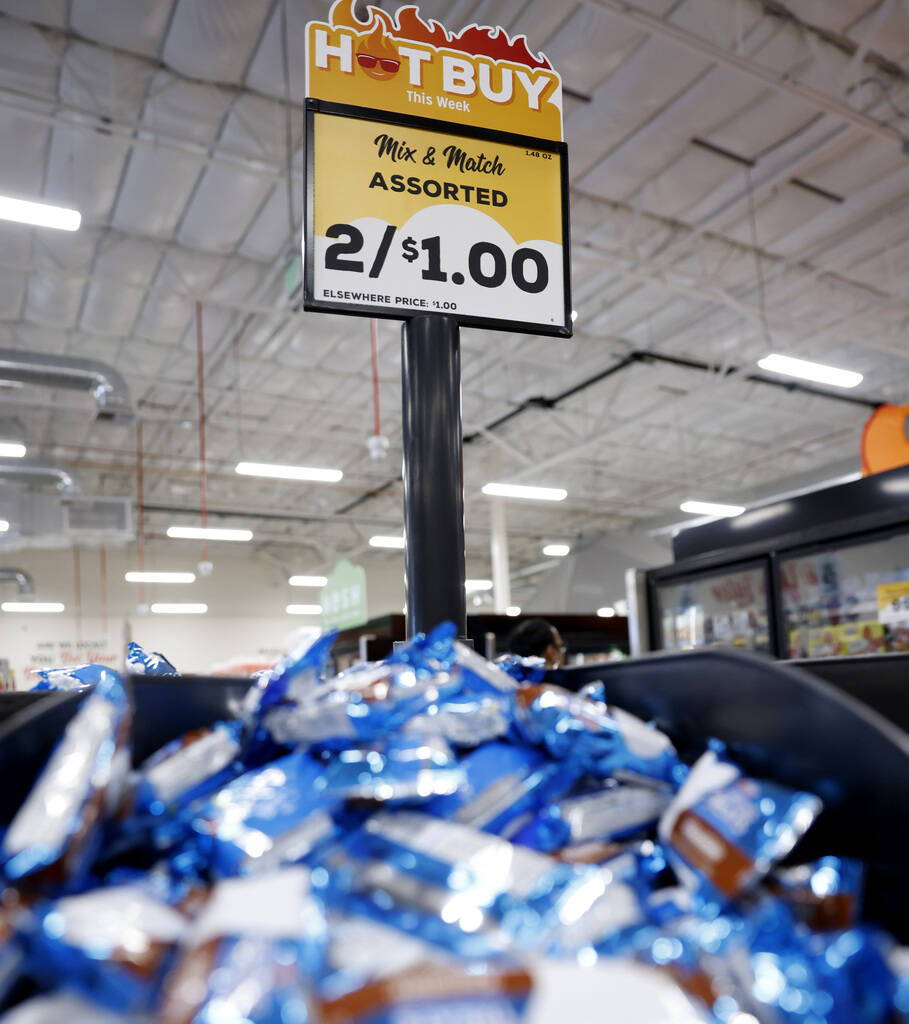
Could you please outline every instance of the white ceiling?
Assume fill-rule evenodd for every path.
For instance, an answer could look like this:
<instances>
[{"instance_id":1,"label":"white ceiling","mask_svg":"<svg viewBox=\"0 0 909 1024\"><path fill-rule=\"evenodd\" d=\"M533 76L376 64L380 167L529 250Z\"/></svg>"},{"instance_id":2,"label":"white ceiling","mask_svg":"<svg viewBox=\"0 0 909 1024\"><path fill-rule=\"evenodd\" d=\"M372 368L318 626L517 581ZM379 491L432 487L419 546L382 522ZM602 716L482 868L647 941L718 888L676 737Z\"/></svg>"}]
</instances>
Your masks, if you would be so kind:
<instances>
[{"instance_id":1,"label":"white ceiling","mask_svg":"<svg viewBox=\"0 0 909 1024\"><path fill-rule=\"evenodd\" d=\"M558 507L511 503L508 512L513 568L539 563L541 542L667 516L687 497L723 498L855 453L869 408L744 379L769 348L858 370L866 376L854 395L869 401L909 401L909 121L909 2L901 0L426 0L420 11L454 29L475 20L523 33L562 72L572 185L572 260L576 334L570 342L471 330L462 333L465 450L469 572L489 574L489 510L478 489L491 478L564 486L570 498ZM282 75L282 0L0 0L0 191L72 205L83 211L83 228L72 235L0 223L0 345L82 355L111 362L125 374L144 423L146 528L152 543L183 508L189 522L198 508L194 303L204 303L210 507L243 515L213 521L253 527L259 543L299 571L361 555L370 533L401 529L399 325L380 324L381 423L392 445L387 461L371 462L365 444L373 423L369 329L366 320L293 312L283 299L284 266L300 238L304 24L327 14L328 0L286 0L290 79ZM89 398L27 388L2 392L4 406L25 421L31 451L67 462L88 494L135 494L135 431L93 423ZM340 486L299 485L234 477L237 458L342 467ZM723 374L641 358L609 376L603 373L635 349L722 366ZM499 427L485 429L531 398L551 398L603 374L553 406L532 403ZM294 212L287 208L288 122Z\"/></svg>"}]
</instances>

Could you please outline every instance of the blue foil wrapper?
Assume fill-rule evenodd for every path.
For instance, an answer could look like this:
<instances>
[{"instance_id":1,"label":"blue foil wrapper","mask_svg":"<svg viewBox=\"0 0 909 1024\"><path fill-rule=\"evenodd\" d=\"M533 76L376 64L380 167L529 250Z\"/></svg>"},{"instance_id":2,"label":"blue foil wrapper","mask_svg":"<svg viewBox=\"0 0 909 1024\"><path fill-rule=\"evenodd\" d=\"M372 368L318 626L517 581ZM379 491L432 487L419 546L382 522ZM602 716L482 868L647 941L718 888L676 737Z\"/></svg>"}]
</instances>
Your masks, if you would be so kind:
<instances>
[{"instance_id":1,"label":"blue foil wrapper","mask_svg":"<svg viewBox=\"0 0 909 1024\"><path fill-rule=\"evenodd\" d=\"M491 833L509 833L523 820L568 791L578 778L578 771L571 765L554 763L536 749L493 741L464 756L461 763L466 775L466 785L454 793L429 802L424 809L437 817L448 817Z\"/></svg>"},{"instance_id":2,"label":"blue foil wrapper","mask_svg":"<svg viewBox=\"0 0 909 1024\"><path fill-rule=\"evenodd\" d=\"M51 690L76 690L95 685L113 670L105 666L93 663L49 669L38 670L39 681L31 689L32 691Z\"/></svg>"},{"instance_id":3,"label":"blue foil wrapper","mask_svg":"<svg viewBox=\"0 0 909 1024\"><path fill-rule=\"evenodd\" d=\"M390 737L387 741L346 748L334 752L325 764L321 781L327 796L341 800L369 800L383 802L422 801L441 794L453 794L464 784L465 774L448 743L439 737L408 735Z\"/></svg>"},{"instance_id":4,"label":"blue foil wrapper","mask_svg":"<svg viewBox=\"0 0 909 1024\"><path fill-rule=\"evenodd\" d=\"M25 800L0 841L0 868L6 881L45 885L62 885L75 889L83 883L102 842L102 826L119 806L129 768L129 736L131 712L124 688L117 674L108 670L85 698L69 723Z\"/></svg>"},{"instance_id":5,"label":"blue foil wrapper","mask_svg":"<svg viewBox=\"0 0 909 1024\"><path fill-rule=\"evenodd\" d=\"M339 801L326 792L323 776L324 764L303 752L293 752L265 766L248 772L238 777L192 815L192 826L198 837L199 848L214 875L223 876L258 873L303 860L339 831L332 815Z\"/></svg>"},{"instance_id":6,"label":"blue foil wrapper","mask_svg":"<svg viewBox=\"0 0 909 1024\"><path fill-rule=\"evenodd\" d=\"M188 920L179 910L156 897L144 886L136 884L110 886L63 898L38 909L30 944L29 973L50 986L61 977L66 978L67 984L88 997L118 1011L150 1010L157 999L158 988L178 942L186 931Z\"/></svg>"},{"instance_id":7,"label":"blue foil wrapper","mask_svg":"<svg viewBox=\"0 0 909 1024\"><path fill-rule=\"evenodd\" d=\"M819 797L768 782L746 778L736 765L709 749L696 763L682 787L659 821L659 833L671 864L682 882L709 900L727 901L747 890L789 852L814 820L822 806Z\"/></svg>"},{"instance_id":8,"label":"blue foil wrapper","mask_svg":"<svg viewBox=\"0 0 909 1024\"><path fill-rule=\"evenodd\" d=\"M132 674L138 674L162 676L176 676L180 674L164 655L157 652L146 652L137 642L131 641L127 644L126 671Z\"/></svg>"},{"instance_id":9,"label":"blue foil wrapper","mask_svg":"<svg viewBox=\"0 0 909 1024\"><path fill-rule=\"evenodd\" d=\"M254 1024L307 1024L315 1019L312 1008L316 980L324 968L326 934L324 914L310 887L308 872L300 866L251 878L223 880L214 887L210 898L187 935L179 959L165 981L158 1019L163 1022L190 1021L208 1024L227 1021Z\"/></svg>"},{"instance_id":10,"label":"blue foil wrapper","mask_svg":"<svg viewBox=\"0 0 909 1024\"><path fill-rule=\"evenodd\" d=\"M641 778L675 785L685 772L668 737L634 716L552 685L525 685L515 693L515 729L525 741L542 746L552 757L577 764L580 772L603 778L612 776L628 779Z\"/></svg>"},{"instance_id":11,"label":"blue foil wrapper","mask_svg":"<svg viewBox=\"0 0 909 1024\"><path fill-rule=\"evenodd\" d=\"M137 814L159 816L167 812L179 811L195 800L212 792L237 775L241 769L238 760L242 747L242 724L236 721L217 723L211 727L193 731L169 743L149 757L136 772L134 792L134 807Z\"/></svg>"}]
</instances>

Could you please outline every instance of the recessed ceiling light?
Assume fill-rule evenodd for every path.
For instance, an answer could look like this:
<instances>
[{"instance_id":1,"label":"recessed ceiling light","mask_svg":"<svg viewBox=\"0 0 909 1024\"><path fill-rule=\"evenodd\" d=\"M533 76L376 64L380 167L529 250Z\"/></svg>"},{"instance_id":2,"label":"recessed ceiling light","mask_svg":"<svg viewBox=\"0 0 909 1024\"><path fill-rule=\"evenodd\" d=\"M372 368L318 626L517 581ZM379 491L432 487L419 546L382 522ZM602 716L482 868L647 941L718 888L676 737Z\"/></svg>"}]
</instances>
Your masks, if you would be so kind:
<instances>
[{"instance_id":1,"label":"recessed ceiling light","mask_svg":"<svg viewBox=\"0 0 909 1024\"><path fill-rule=\"evenodd\" d=\"M369 545L376 548L386 548L403 549L405 546L405 541L403 536L376 535L369 538Z\"/></svg>"},{"instance_id":2,"label":"recessed ceiling light","mask_svg":"<svg viewBox=\"0 0 909 1024\"><path fill-rule=\"evenodd\" d=\"M482 487L482 492L487 495L494 496L510 497L519 499L549 501L561 501L567 497L567 491L563 489L524 485L491 482Z\"/></svg>"},{"instance_id":3,"label":"recessed ceiling light","mask_svg":"<svg viewBox=\"0 0 909 1024\"><path fill-rule=\"evenodd\" d=\"M327 577L318 575L292 575L288 581L289 585L296 587L310 587L319 588L324 587L327 583Z\"/></svg>"},{"instance_id":4,"label":"recessed ceiling light","mask_svg":"<svg viewBox=\"0 0 909 1024\"><path fill-rule=\"evenodd\" d=\"M129 571L124 574L126 582L151 583L191 583L195 581L195 574L191 572L169 571Z\"/></svg>"},{"instance_id":5,"label":"recessed ceiling light","mask_svg":"<svg viewBox=\"0 0 909 1024\"><path fill-rule=\"evenodd\" d=\"M757 365L763 369L772 372L842 388L853 388L862 382L863 375L857 372L774 353L758 361Z\"/></svg>"},{"instance_id":6,"label":"recessed ceiling light","mask_svg":"<svg viewBox=\"0 0 909 1024\"><path fill-rule=\"evenodd\" d=\"M177 539L199 539L244 542L252 541L253 532L247 529L195 527L174 525L167 528L167 537Z\"/></svg>"},{"instance_id":7,"label":"recessed ceiling light","mask_svg":"<svg viewBox=\"0 0 909 1024\"><path fill-rule=\"evenodd\" d=\"M69 231L79 230L82 215L76 210L52 205L41 202L29 201L6 196L0 196L0 219L36 226L53 228Z\"/></svg>"},{"instance_id":8,"label":"recessed ceiling light","mask_svg":"<svg viewBox=\"0 0 909 1024\"><path fill-rule=\"evenodd\" d=\"M318 604L288 604L286 607L286 613L296 615L307 615L314 616L321 615L322 611L322 606Z\"/></svg>"},{"instance_id":9,"label":"recessed ceiling light","mask_svg":"<svg viewBox=\"0 0 909 1024\"><path fill-rule=\"evenodd\" d=\"M205 614L208 610L207 604L203 603L152 603L149 610L154 614Z\"/></svg>"},{"instance_id":10,"label":"recessed ceiling light","mask_svg":"<svg viewBox=\"0 0 909 1024\"><path fill-rule=\"evenodd\" d=\"M547 556L554 557L563 557L569 554L570 550L570 545L563 543L551 543L543 546L542 553Z\"/></svg>"},{"instance_id":11,"label":"recessed ceiling light","mask_svg":"<svg viewBox=\"0 0 909 1024\"><path fill-rule=\"evenodd\" d=\"M747 509L743 506L691 500L683 502L680 506L680 510L689 514L731 518L742 514Z\"/></svg>"},{"instance_id":12,"label":"recessed ceiling light","mask_svg":"<svg viewBox=\"0 0 909 1024\"><path fill-rule=\"evenodd\" d=\"M21 458L25 456L27 450L25 445L17 442L6 442L0 441L0 457L11 458Z\"/></svg>"},{"instance_id":13,"label":"recessed ceiling light","mask_svg":"<svg viewBox=\"0 0 909 1024\"><path fill-rule=\"evenodd\" d=\"M616 611L614 607L610 606L605 606L597 609L596 613L598 617L610 618L616 616Z\"/></svg>"},{"instance_id":14,"label":"recessed ceiling light","mask_svg":"<svg viewBox=\"0 0 909 1024\"><path fill-rule=\"evenodd\" d=\"M63 612L65 608L64 604L57 602L47 602L7 601L0 604L0 610L13 613L59 613Z\"/></svg>"},{"instance_id":15,"label":"recessed ceiling light","mask_svg":"<svg viewBox=\"0 0 909 1024\"><path fill-rule=\"evenodd\" d=\"M506 607L505 612L506 616L513 617L520 616L521 612L521 608L518 606L511 605Z\"/></svg>"},{"instance_id":16,"label":"recessed ceiling light","mask_svg":"<svg viewBox=\"0 0 909 1024\"><path fill-rule=\"evenodd\" d=\"M242 475L291 480L319 482L339 482L343 476L343 471L336 469L246 462L239 462L234 469L236 473Z\"/></svg>"},{"instance_id":17,"label":"recessed ceiling light","mask_svg":"<svg viewBox=\"0 0 909 1024\"><path fill-rule=\"evenodd\" d=\"M488 579L465 579L465 587L468 593L483 591L490 591L493 587L493 581Z\"/></svg>"}]
</instances>

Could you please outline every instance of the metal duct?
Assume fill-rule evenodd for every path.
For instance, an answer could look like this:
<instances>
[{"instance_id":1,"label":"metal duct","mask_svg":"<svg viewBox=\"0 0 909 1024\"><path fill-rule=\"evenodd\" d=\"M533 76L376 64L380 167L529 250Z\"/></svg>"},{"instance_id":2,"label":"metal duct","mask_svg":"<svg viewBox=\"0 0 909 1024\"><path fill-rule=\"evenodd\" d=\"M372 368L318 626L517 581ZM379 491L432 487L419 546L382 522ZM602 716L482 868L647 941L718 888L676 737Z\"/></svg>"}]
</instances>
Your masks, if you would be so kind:
<instances>
[{"instance_id":1,"label":"metal duct","mask_svg":"<svg viewBox=\"0 0 909 1024\"><path fill-rule=\"evenodd\" d=\"M75 479L65 467L51 460L36 458L25 458L21 459L0 459L0 480L16 480L28 483L52 482L61 495L68 496L77 493L78 489Z\"/></svg>"},{"instance_id":2,"label":"metal duct","mask_svg":"<svg viewBox=\"0 0 909 1024\"><path fill-rule=\"evenodd\" d=\"M24 571L16 568L7 567L5 568L0 568L0 583L9 581L13 581L17 584L20 596L29 598L33 597L35 592L32 577Z\"/></svg>"},{"instance_id":3,"label":"metal duct","mask_svg":"<svg viewBox=\"0 0 909 1024\"><path fill-rule=\"evenodd\" d=\"M0 380L16 381L28 384L89 391L98 404L97 420L122 425L133 424L135 417L131 397L125 381L121 374L111 366L98 360L0 348Z\"/></svg>"}]
</instances>

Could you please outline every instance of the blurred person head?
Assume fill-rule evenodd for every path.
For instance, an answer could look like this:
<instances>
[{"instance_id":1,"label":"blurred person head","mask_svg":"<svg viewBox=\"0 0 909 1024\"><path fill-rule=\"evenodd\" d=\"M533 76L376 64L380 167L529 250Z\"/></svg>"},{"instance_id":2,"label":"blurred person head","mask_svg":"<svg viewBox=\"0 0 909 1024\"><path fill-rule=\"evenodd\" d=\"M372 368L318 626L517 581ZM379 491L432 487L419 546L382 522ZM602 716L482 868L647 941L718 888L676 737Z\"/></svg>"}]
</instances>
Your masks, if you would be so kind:
<instances>
[{"instance_id":1,"label":"blurred person head","mask_svg":"<svg viewBox=\"0 0 909 1024\"><path fill-rule=\"evenodd\" d=\"M543 657L547 668L558 668L564 662L566 647L557 629L543 618L533 618L523 622L512 631L506 645L508 651L521 657Z\"/></svg>"}]
</instances>

